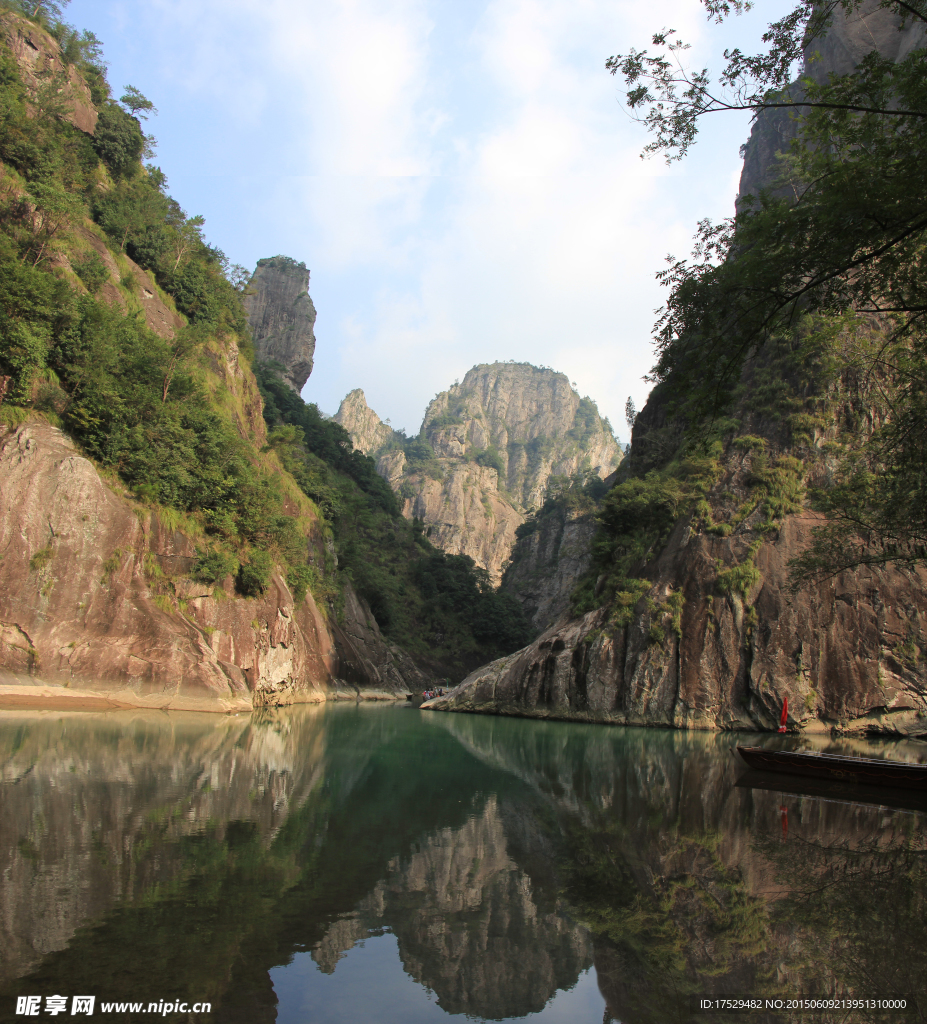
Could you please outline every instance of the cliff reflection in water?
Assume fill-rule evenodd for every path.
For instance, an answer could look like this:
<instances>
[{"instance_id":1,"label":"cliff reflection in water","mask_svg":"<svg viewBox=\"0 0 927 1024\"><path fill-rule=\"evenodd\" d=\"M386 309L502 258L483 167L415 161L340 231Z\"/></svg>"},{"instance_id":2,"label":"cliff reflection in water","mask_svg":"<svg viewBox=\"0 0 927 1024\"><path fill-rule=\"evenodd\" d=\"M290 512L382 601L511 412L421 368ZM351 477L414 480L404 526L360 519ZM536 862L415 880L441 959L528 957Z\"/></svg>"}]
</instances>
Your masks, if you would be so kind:
<instances>
[{"instance_id":1,"label":"cliff reflection in water","mask_svg":"<svg viewBox=\"0 0 927 1024\"><path fill-rule=\"evenodd\" d=\"M594 964L607 1014L626 1023L690 1020L693 997L715 994L901 994L920 1001L903 1019L924 1020L927 953L924 815L734 787L740 770L731 754L732 737L411 712L398 708L311 706L233 717L132 712L107 714L5 713L0 717L0 912L0 1018L13 1019L16 994L90 993L112 1001L210 1000L213 1021L296 1020L275 993L269 972L309 953L316 979L338 981L341 957L372 934L394 933L405 979L435 993L421 1020L457 1013L498 1020L538 1012ZM349 1013L353 993L344 990L338 1000ZM916 756L911 744L890 756Z\"/></svg>"}]
</instances>

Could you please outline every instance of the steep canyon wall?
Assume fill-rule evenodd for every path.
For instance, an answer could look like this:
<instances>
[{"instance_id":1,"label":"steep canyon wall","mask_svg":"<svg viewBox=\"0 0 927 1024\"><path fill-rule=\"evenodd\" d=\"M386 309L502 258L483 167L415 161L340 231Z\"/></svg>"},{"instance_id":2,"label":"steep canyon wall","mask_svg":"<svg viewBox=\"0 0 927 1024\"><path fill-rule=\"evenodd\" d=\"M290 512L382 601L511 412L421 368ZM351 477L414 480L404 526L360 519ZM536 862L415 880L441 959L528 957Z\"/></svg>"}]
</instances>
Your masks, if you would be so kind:
<instances>
[{"instance_id":1,"label":"steep canyon wall","mask_svg":"<svg viewBox=\"0 0 927 1024\"><path fill-rule=\"evenodd\" d=\"M364 603L347 587L342 623L308 594L298 606L282 575L274 574L267 590L257 598L238 597L231 577L213 586L194 582L197 542L156 511L132 500L119 486L106 479L60 430L37 418L0 436L0 547L4 585L0 593L0 696L5 702L154 707L163 709L240 710L262 705L324 700L335 695L396 696L421 675L408 658L384 639ZM322 534L310 532L309 541L324 558Z\"/></svg>"},{"instance_id":2,"label":"steep canyon wall","mask_svg":"<svg viewBox=\"0 0 927 1024\"><path fill-rule=\"evenodd\" d=\"M731 422L699 484L699 502L685 503L662 538L653 523L682 493L671 488L641 515L640 530L651 530L638 562L612 594L606 592L617 561L626 554L620 543L589 578L592 552L588 542L564 569L576 584L587 574L585 607L603 606L574 617L561 602L562 617L528 648L476 671L447 698L432 703L437 708L687 728L773 729L787 697L792 728L927 735L927 571L922 566L866 565L792 592L789 563L807 549L820 519L808 506L808 490L831 481L836 464L833 452L843 430L872 429L881 414L836 399L812 403L801 383L803 369L768 352L747 363ZM813 45L818 56L808 65L818 77L849 70L874 47L893 59L924 43L923 28L911 25L899 33L897 19L868 2ZM667 390L657 388L636 423L628 468L627 505L613 515L634 518L646 505L647 473L680 459L681 426L672 419ZM566 524L563 516L519 542L512 561L540 608L545 584L559 594L572 587L557 575L557 546ZM753 128L741 182L741 198L772 182L782 140L764 114Z\"/></svg>"}]
</instances>

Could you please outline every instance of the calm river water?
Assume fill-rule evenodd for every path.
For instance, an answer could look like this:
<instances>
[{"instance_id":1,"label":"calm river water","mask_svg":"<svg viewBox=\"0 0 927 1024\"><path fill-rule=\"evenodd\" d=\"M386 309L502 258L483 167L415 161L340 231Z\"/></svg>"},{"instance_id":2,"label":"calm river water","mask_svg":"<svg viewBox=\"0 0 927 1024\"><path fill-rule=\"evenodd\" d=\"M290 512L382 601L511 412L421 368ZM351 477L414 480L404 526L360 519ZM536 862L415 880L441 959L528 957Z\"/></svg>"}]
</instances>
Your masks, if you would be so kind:
<instances>
[{"instance_id":1,"label":"calm river water","mask_svg":"<svg viewBox=\"0 0 927 1024\"><path fill-rule=\"evenodd\" d=\"M667 1024L674 1022L927 1020L927 816L912 800L890 808L833 794L786 792L748 786L731 749L741 737L418 712L404 707L322 705L229 716L142 712L86 713L8 711L0 713L0 1021L25 1021L26 996L39 996L38 1019L88 1019L72 1012L74 995L95 995L94 1019L306 1024L434 1022L448 1019ZM695 1013L699 1000L725 997L787 1000L798 996L908 1000L904 1011ZM820 749L927 761L927 745L820 740ZM157 1003L161 1012L114 1011L103 1003ZM754 743L811 745L793 738L752 737ZM52 1016L49 996L67 997L67 1012ZM164 1014L162 1003L188 1003L188 1011ZM210 1002L210 1013L191 1012L198 1002Z\"/></svg>"}]
</instances>

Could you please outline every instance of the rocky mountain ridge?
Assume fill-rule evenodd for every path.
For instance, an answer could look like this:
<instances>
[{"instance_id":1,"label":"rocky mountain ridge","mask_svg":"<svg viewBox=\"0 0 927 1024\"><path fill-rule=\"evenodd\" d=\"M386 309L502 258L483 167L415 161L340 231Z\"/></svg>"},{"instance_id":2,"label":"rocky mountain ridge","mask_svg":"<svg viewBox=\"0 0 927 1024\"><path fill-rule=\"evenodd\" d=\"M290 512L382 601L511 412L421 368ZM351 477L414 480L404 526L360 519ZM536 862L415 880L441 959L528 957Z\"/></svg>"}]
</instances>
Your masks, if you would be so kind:
<instances>
[{"instance_id":1,"label":"rocky mountain ridge","mask_svg":"<svg viewBox=\"0 0 927 1024\"><path fill-rule=\"evenodd\" d=\"M409 441L384 424L367 405L362 391L356 390L345 399L334 418L347 429L357 447L377 460L377 469L402 499L405 517L421 519L432 542L447 553L468 555L498 584L515 544L516 532L530 510L541 504L552 480L580 476L610 477L623 456L610 428L590 399L580 397L564 374L523 363L493 363L473 367L458 384L439 394L428 406L418 438Z\"/></svg>"}]
</instances>

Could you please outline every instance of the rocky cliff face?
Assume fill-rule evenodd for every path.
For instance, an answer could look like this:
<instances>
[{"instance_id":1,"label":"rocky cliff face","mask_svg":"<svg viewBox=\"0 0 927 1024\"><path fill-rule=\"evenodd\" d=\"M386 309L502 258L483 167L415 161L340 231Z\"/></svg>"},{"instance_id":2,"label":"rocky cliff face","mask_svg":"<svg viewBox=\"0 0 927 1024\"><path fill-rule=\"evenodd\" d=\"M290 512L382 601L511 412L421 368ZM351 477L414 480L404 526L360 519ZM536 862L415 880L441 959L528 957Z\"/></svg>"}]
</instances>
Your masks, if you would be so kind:
<instances>
[{"instance_id":1,"label":"rocky cliff face","mask_svg":"<svg viewBox=\"0 0 927 1024\"><path fill-rule=\"evenodd\" d=\"M74 66L66 63L62 58L60 49L55 39L39 26L11 13L0 13L0 32L9 46L27 90L33 99L42 90L52 88L63 108L62 117L87 134L93 135L99 114L93 104L88 86Z\"/></svg>"},{"instance_id":2,"label":"rocky cliff face","mask_svg":"<svg viewBox=\"0 0 927 1024\"><path fill-rule=\"evenodd\" d=\"M526 364L498 363L473 367L461 382L435 397L426 411L420 435L424 448L403 447L391 430L367 406L360 391L350 393L335 418L347 428L356 446L376 458L378 471L402 497L404 515L424 521L431 541L445 552L468 555L498 583L515 544L515 532L529 510L541 504L551 478L592 473L604 479L616 469L623 456L610 428L589 399L579 397L564 374Z\"/></svg>"},{"instance_id":3,"label":"rocky cliff face","mask_svg":"<svg viewBox=\"0 0 927 1024\"><path fill-rule=\"evenodd\" d=\"M431 702L436 709L480 711L683 728L775 729L784 698L788 700L793 728L927 735L927 677L922 649L927 630L927 572L886 568L844 573L827 583L792 595L788 590L788 560L806 547L814 520L791 516L776 538L761 544L756 563L762 579L745 596L717 593L718 563L737 563L748 545L744 537L719 538L694 530L691 522L679 522L662 554L645 571L648 588L634 603L629 624L621 624L605 609L555 625L525 650L474 672L445 698ZM682 594L682 610L676 634L665 611L668 597Z\"/></svg>"},{"instance_id":4,"label":"rocky cliff face","mask_svg":"<svg viewBox=\"0 0 927 1024\"><path fill-rule=\"evenodd\" d=\"M558 508L538 519L530 533L522 535L514 545L510 563L502 579L501 589L514 596L521 602L535 629L542 633L569 610L572 593L581 578L589 568L596 525L593 515L588 512Z\"/></svg>"},{"instance_id":5,"label":"rocky cliff face","mask_svg":"<svg viewBox=\"0 0 927 1024\"><path fill-rule=\"evenodd\" d=\"M190 577L197 555L195 542L108 483L63 433L38 418L0 436L0 549L4 584L0 594L0 698L6 703L73 703L84 706L134 706L218 711L344 697L390 697L427 682L407 657L382 637L371 613L348 585L342 623L315 605L310 593L298 607L283 578L277 575L261 598L236 598L231 578L215 588L194 582ZM321 536L309 541L321 548Z\"/></svg>"},{"instance_id":6,"label":"rocky cliff face","mask_svg":"<svg viewBox=\"0 0 927 1024\"><path fill-rule=\"evenodd\" d=\"M286 368L284 379L298 394L312 372L315 345L314 326L317 312L308 293L309 273L304 264L283 256L259 260L244 299L256 352L260 360L278 362Z\"/></svg>"},{"instance_id":7,"label":"rocky cliff face","mask_svg":"<svg viewBox=\"0 0 927 1024\"><path fill-rule=\"evenodd\" d=\"M422 424L422 435L429 439L439 459L458 460L481 452L498 451L500 489L506 490L515 508L529 509L542 503L551 476L571 476L580 472L591 472L604 479L616 469L622 456L614 437L590 399L581 399L564 374L527 364L497 363L471 368L461 383L438 395L429 405Z\"/></svg>"},{"instance_id":8,"label":"rocky cliff face","mask_svg":"<svg viewBox=\"0 0 927 1024\"><path fill-rule=\"evenodd\" d=\"M355 389L343 399L337 412L333 419L347 430L351 437L354 447L366 455L372 455L380 450L393 436L393 430L386 424L382 422L374 411L368 407L363 390Z\"/></svg>"},{"instance_id":9,"label":"rocky cliff face","mask_svg":"<svg viewBox=\"0 0 927 1024\"><path fill-rule=\"evenodd\" d=\"M874 50L892 60L900 60L924 43L927 27L915 18L903 25L894 13L880 8L879 0L865 0L846 17L837 15L827 32L806 48L802 74L822 83L830 73L841 75L851 72L867 54ZM787 196L793 194L790 187L780 181L778 154L786 152L797 130L797 123L788 110L768 110L758 115L745 150L745 159L739 187L739 197L758 194L761 189L768 188ZM795 84L788 91L797 99L803 95L801 87Z\"/></svg>"},{"instance_id":10,"label":"rocky cliff face","mask_svg":"<svg viewBox=\"0 0 927 1024\"><path fill-rule=\"evenodd\" d=\"M499 490L498 475L495 469L460 460L442 460L439 464L443 474L440 480L426 472L406 469L399 481L399 492L403 500L403 511L407 518L419 518L425 523L429 540L447 553L468 555L480 567L486 569L494 583L499 583L505 565L515 544L517 527L524 521L524 514ZM381 458L378 468L385 464Z\"/></svg>"},{"instance_id":11,"label":"rocky cliff face","mask_svg":"<svg viewBox=\"0 0 927 1024\"><path fill-rule=\"evenodd\" d=\"M832 403L808 404L807 392L796 384L785 405L798 413L786 416L778 406L766 408L759 395L774 375L780 388L793 386L759 359L744 370L737 437L729 436L706 482L699 510L681 515L666 538L653 545L608 607L556 624L524 651L478 670L434 707L688 728L773 729L787 697L792 728L927 736L927 569L877 565L841 573L825 582L791 594L788 562L808 548L817 519L803 501L803 487L825 484L834 469L830 448L848 421L871 428L878 414ZM896 57L924 40L921 27L898 32L896 22L870 2L848 21L839 21L817 47L822 60L808 64L818 76L847 70L875 46ZM657 388L635 425L630 466L637 471L664 464L679 441L664 395ZM784 147L769 136L769 122L760 120L753 132L741 185L742 195L772 180L775 151ZM764 512L762 495L776 492L787 510L780 515ZM606 566L595 587L598 595L610 569ZM534 544L539 552L546 542L542 533ZM528 557L526 573L537 563Z\"/></svg>"},{"instance_id":12,"label":"rocky cliff face","mask_svg":"<svg viewBox=\"0 0 927 1024\"><path fill-rule=\"evenodd\" d=\"M262 704L324 699L326 686L336 670L337 656L325 619L310 597L298 609L284 581L278 575L264 596L251 600L231 599L226 588L200 585L188 578L196 559L195 542L109 486L63 433L38 419L4 435L0 443L0 475L3 507L0 511L0 550L3 554L4 586L0 595L0 667L4 694L27 698L52 695L59 699L96 697L117 704L165 708L238 709Z\"/></svg>"}]
</instances>

